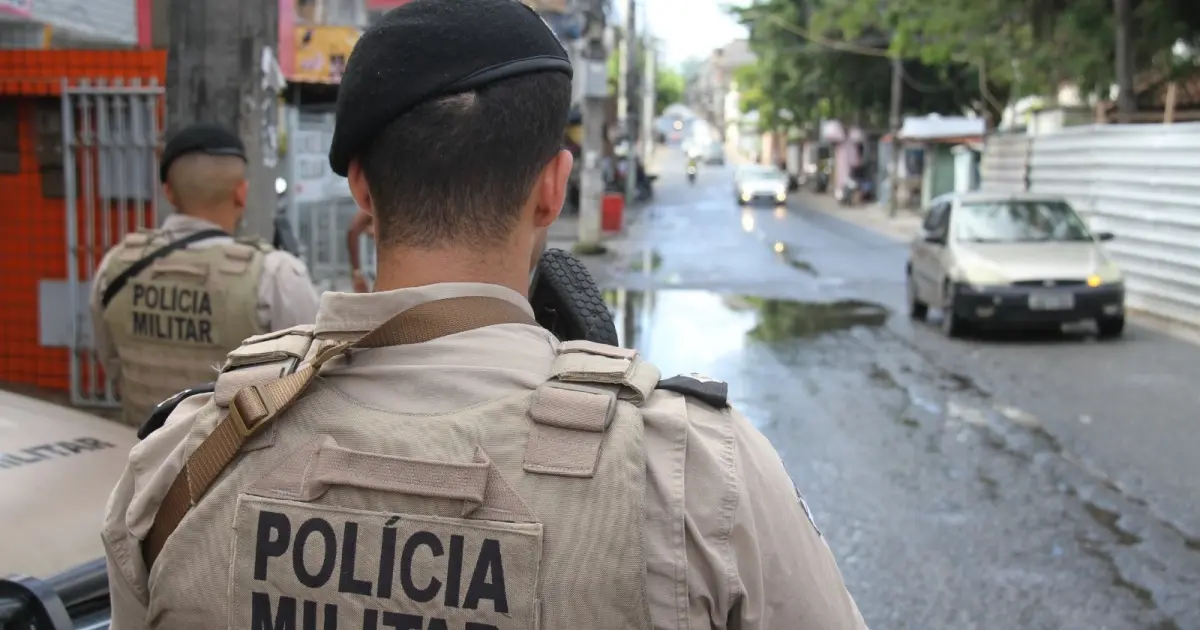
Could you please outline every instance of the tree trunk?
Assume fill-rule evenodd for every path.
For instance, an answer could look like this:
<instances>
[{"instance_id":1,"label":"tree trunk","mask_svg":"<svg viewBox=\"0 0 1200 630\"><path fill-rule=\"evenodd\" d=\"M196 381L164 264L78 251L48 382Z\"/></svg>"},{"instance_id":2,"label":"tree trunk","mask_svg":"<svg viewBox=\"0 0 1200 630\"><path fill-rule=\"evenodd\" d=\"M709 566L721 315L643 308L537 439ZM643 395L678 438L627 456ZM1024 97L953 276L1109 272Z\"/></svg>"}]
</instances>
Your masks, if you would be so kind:
<instances>
[{"instance_id":1,"label":"tree trunk","mask_svg":"<svg viewBox=\"0 0 1200 630\"><path fill-rule=\"evenodd\" d=\"M1134 69L1130 31L1130 0L1114 0L1115 28L1115 48L1116 66L1115 71L1118 88L1118 118L1121 123L1129 124L1136 109L1134 89Z\"/></svg>"}]
</instances>

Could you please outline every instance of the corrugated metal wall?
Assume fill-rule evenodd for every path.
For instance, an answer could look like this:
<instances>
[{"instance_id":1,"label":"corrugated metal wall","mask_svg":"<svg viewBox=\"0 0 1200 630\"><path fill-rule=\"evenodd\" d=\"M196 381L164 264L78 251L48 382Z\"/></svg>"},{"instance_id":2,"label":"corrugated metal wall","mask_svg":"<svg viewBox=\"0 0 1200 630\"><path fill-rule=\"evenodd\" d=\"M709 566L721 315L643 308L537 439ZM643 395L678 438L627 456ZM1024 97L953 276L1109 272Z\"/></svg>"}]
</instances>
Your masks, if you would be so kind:
<instances>
[{"instance_id":1,"label":"corrugated metal wall","mask_svg":"<svg viewBox=\"0 0 1200 630\"><path fill-rule=\"evenodd\" d=\"M1095 231L1112 231L1117 238L1106 246L1127 277L1128 306L1188 324L1200 324L1200 123L1167 125L1102 125L1070 128L1033 139L1029 176L1031 191L1062 195L1084 216Z\"/></svg>"},{"instance_id":2,"label":"corrugated metal wall","mask_svg":"<svg viewBox=\"0 0 1200 630\"><path fill-rule=\"evenodd\" d=\"M998 134L988 138L980 166L981 190L989 192L1005 192L1026 190L1030 155L1030 137L1024 134Z\"/></svg>"}]
</instances>

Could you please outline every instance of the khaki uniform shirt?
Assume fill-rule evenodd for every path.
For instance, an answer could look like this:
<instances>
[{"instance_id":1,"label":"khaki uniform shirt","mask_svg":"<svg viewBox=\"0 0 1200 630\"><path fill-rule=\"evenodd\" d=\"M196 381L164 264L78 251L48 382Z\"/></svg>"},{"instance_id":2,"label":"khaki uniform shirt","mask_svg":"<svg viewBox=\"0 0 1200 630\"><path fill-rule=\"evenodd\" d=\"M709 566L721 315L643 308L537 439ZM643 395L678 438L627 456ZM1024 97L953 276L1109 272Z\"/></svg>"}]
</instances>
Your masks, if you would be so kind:
<instances>
[{"instance_id":1,"label":"khaki uniform shirt","mask_svg":"<svg viewBox=\"0 0 1200 630\"><path fill-rule=\"evenodd\" d=\"M264 255L263 269L258 291L259 316L264 329L276 331L314 322L320 300L305 264L287 251L275 250ZM112 254L111 250L101 262L95 274L89 301L92 320L94 349L110 374L116 374L119 367L116 349L112 346L103 318L102 298L107 285L103 279ZM169 233L171 240L177 240L202 231L221 228L211 222L181 214L172 214L163 223L162 230ZM189 248L201 249L233 241L233 237L214 237L191 244Z\"/></svg>"},{"instance_id":2,"label":"khaki uniform shirt","mask_svg":"<svg viewBox=\"0 0 1200 630\"><path fill-rule=\"evenodd\" d=\"M642 407L646 461L645 551L647 600L653 628L718 628L812 630L865 629L865 624L846 588L829 547L816 529L773 447L741 414L688 400L686 435L668 429L679 419L666 416L679 407L655 404L653 396ZM531 390L547 380L558 342L547 330L525 324L482 328L414 345L374 349L356 354L355 360L321 370L326 383L365 405L416 414L447 412ZM109 562L113 630L141 629L146 623L148 585L138 537L145 536L164 494L187 457L185 442L210 394L185 399L163 427L131 450L129 465L111 496L103 534ZM476 295L506 299L529 310L527 299L505 287L465 284L444 284L372 294L324 293L317 321L317 333L363 333L380 325L395 313L431 300ZM683 495L683 506L668 505L668 497ZM229 523L212 523L211 527L229 527Z\"/></svg>"}]
</instances>

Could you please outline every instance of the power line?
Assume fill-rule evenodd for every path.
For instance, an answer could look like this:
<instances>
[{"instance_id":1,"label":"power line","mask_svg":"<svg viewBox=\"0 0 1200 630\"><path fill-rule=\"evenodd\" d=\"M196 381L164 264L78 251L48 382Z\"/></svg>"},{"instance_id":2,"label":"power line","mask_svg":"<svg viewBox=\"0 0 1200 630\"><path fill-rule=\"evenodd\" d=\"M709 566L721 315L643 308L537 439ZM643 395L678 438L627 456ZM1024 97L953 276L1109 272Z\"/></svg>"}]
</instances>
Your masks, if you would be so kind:
<instances>
[{"instance_id":1,"label":"power line","mask_svg":"<svg viewBox=\"0 0 1200 630\"><path fill-rule=\"evenodd\" d=\"M806 40L819 45L839 51L869 56L892 59L895 55L886 49L872 48L849 42L830 39L813 34L775 15L766 13L759 13L755 11L747 11L745 15L764 18L772 22L777 26Z\"/></svg>"},{"instance_id":2,"label":"power line","mask_svg":"<svg viewBox=\"0 0 1200 630\"><path fill-rule=\"evenodd\" d=\"M940 93L954 90L953 87L944 85L936 86L929 86L916 81L902 66L900 66L904 82L911 88L916 91L928 94Z\"/></svg>"},{"instance_id":3,"label":"power line","mask_svg":"<svg viewBox=\"0 0 1200 630\"><path fill-rule=\"evenodd\" d=\"M813 34L775 15L771 14L748 11L746 15L765 18L780 27L812 43L841 52L881 58L893 59L897 56L887 49L869 47L859 44L827 38ZM935 93L951 91L953 87L943 86L929 86L917 81L906 71L901 67L903 82L914 90L924 93Z\"/></svg>"}]
</instances>

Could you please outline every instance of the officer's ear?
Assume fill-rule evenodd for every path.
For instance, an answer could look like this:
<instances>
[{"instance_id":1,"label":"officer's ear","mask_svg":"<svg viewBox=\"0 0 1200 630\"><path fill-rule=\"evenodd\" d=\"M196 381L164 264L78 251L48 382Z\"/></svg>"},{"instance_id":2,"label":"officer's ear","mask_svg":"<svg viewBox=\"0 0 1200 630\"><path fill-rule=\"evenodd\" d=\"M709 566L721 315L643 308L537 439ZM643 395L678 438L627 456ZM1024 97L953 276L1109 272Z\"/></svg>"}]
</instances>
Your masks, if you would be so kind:
<instances>
[{"instance_id":1,"label":"officer's ear","mask_svg":"<svg viewBox=\"0 0 1200 630\"><path fill-rule=\"evenodd\" d=\"M168 182L162 182L162 188L163 194L173 208L179 208L180 206L178 198L173 189Z\"/></svg>"},{"instance_id":2,"label":"officer's ear","mask_svg":"<svg viewBox=\"0 0 1200 630\"><path fill-rule=\"evenodd\" d=\"M234 188L234 202L236 208L245 208L248 196L248 180L242 178Z\"/></svg>"},{"instance_id":3,"label":"officer's ear","mask_svg":"<svg viewBox=\"0 0 1200 630\"><path fill-rule=\"evenodd\" d=\"M574 158L570 151L562 149L545 166L539 176L534 190L535 198L535 209L534 220L535 226L540 228L547 227L557 219L565 201L568 181L572 170Z\"/></svg>"},{"instance_id":4,"label":"officer's ear","mask_svg":"<svg viewBox=\"0 0 1200 630\"><path fill-rule=\"evenodd\" d=\"M350 162L348 170L347 178L351 194L358 207L374 218L373 200L371 194L361 163L358 159L354 159Z\"/></svg>"}]
</instances>

